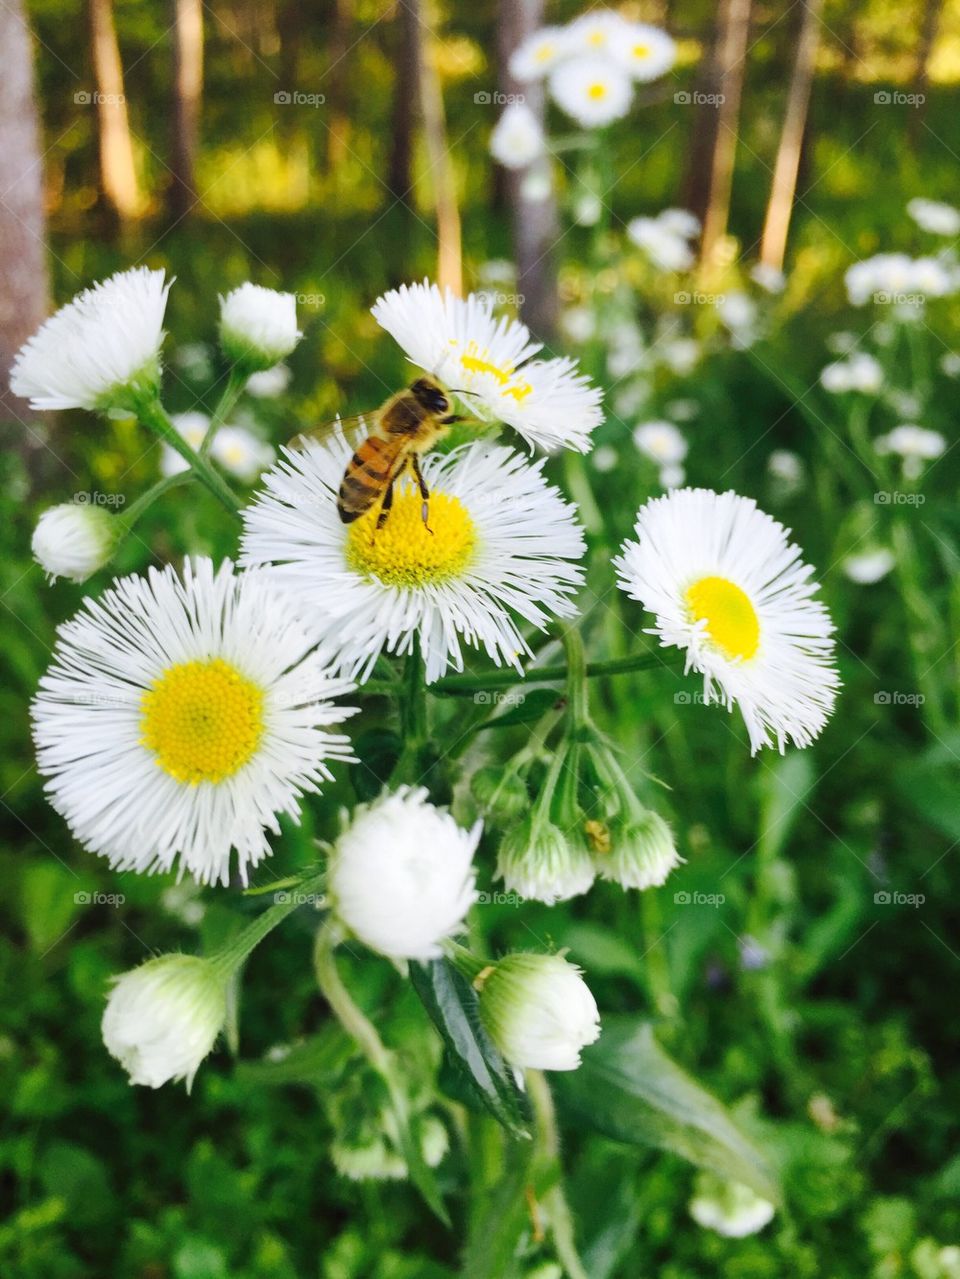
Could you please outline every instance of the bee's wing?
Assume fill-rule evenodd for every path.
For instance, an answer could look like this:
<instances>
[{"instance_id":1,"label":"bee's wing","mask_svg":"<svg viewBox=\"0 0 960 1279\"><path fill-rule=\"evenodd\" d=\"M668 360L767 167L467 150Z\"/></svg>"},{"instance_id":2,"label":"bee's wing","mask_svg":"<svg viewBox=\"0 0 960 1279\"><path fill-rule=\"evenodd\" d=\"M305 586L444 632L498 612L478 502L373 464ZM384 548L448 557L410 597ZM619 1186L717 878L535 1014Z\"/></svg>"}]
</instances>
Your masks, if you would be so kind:
<instances>
[{"instance_id":1,"label":"bee's wing","mask_svg":"<svg viewBox=\"0 0 960 1279\"><path fill-rule=\"evenodd\" d=\"M310 442L324 443L332 438L343 438L353 447L369 435L375 419L375 413L364 413L345 417L338 417L333 420L299 433L288 441L287 447L294 450L301 450Z\"/></svg>"}]
</instances>

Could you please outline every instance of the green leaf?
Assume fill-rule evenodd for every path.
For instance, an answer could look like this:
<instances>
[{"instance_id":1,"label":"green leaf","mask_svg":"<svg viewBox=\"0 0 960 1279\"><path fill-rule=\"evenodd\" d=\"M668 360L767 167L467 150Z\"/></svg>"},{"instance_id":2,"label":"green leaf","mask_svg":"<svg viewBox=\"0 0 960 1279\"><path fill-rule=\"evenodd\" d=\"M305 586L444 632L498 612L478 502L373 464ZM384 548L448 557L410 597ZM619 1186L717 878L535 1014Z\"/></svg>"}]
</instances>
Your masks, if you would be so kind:
<instances>
[{"instance_id":1,"label":"green leaf","mask_svg":"<svg viewBox=\"0 0 960 1279\"><path fill-rule=\"evenodd\" d=\"M443 1039L450 1063L456 1068L458 1077L466 1095L488 1111L515 1137L528 1138L530 1118L529 1102L517 1086L513 1072L494 1045L480 1021L476 993L465 977L445 958L424 963L411 963L410 970L412 984Z\"/></svg>"},{"instance_id":2,"label":"green leaf","mask_svg":"<svg viewBox=\"0 0 960 1279\"><path fill-rule=\"evenodd\" d=\"M773 859L779 855L815 784L813 762L810 751L794 751L765 766L762 776L762 791L758 856L762 859Z\"/></svg>"},{"instance_id":3,"label":"green leaf","mask_svg":"<svg viewBox=\"0 0 960 1279\"><path fill-rule=\"evenodd\" d=\"M740 1131L723 1105L687 1074L659 1047L650 1024L634 1018L606 1018L600 1039L584 1052L580 1069L556 1078L558 1096L588 1125L616 1140L664 1149L722 1177L746 1184L769 1201L779 1204L782 1198L777 1176L767 1156Z\"/></svg>"},{"instance_id":4,"label":"green leaf","mask_svg":"<svg viewBox=\"0 0 960 1279\"><path fill-rule=\"evenodd\" d=\"M562 695L555 689L539 687L524 692L513 690L507 693L498 695L504 700L509 700L509 708L501 714L497 714L482 722L476 730L514 726L537 720L549 710L556 706ZM475 699L485 695L477 693Z\"/></svg>"}]
</instances>

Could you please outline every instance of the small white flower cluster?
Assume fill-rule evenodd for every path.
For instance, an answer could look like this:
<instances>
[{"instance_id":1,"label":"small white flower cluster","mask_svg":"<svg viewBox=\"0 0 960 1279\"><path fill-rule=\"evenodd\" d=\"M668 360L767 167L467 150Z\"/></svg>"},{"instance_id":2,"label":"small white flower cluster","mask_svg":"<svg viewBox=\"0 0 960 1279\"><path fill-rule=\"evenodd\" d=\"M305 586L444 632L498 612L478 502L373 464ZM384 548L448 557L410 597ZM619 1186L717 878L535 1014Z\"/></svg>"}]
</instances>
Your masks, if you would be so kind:
<instances>
[{"instance_id":1,"label":"small white flower cluster","mask_svg":"<svg viewBox=\"0 0 960 1279\"><path fill-rule=\"evenodd\" d=\"M633 442L641 453L660 468L659 477L661 485L666 489L677 488L683 484L685 476L683 466L689 447L685 437L674 424L668 421L658 420L639 424L632 433Z\"/></svg>"},{"instance_id":2,"label":"small white flower cluster","mask_svg":"<svg viewBox=\"0 0 960 1279\"><path fill-rule=\"evenodd\" d=\"M551 97L564 112L585 128L601 128L626 115L633 101L633 83L657 80L671 69L677 56L674 41L657 27L629 21L614 11L600 9L588 11L567 25L542 28L526 39L512 54L509 65L511 75L521 83L531 83L546 77Z\"/></svg>"},{"instance_id":3,"label":"small white flower cluster","mask_svg":"<svg viewBox=\"0 0 960 1279\"><path fill-rule=\"evenodd\" d=\"M960 209L948 204L922 197L917 197L910 200L906 207L908 215L923 230L931 234L951 238L960 235Z\"/></svg>"},{"instance_id":4,"label":"small white flower cluster","mask_svg":"<svg viewBox=\"0 0 960 1279\"><path fill-rule=\"evenodd\" d=\"M236 425L224 425L217 428L210 447L210 454L228 473L246 484L253 484L261 473L274 462L276 455L274 448L247 427ZM198 449L207 435L211 422L209 416L199 411L193 410L171 416L171 420L178 431L194 449ZM189 469L189 462L170 446L165 444L162 449L160 467L163 476L179 474Z\"/></svg>"},{"instance_id":5,"label":"small white flower cluster","mask_svg":"<svg viewBox=\"0 0 960 1279\"><path fill-rule=\"evenodd\" d=\"M874 357L864 352L854 352L846 359L830 363L823 368L820 375L820 381L823 388L832 394L841 394L853 392L868 395L876 395L883 385L884 377L882 366Z\"/></svg>"},{"instance_id":6,"label":"small white flower cluster","mask_svg":"<svg viewBox=\"0 0 960 1279\"><path fill-rule=\"evenodd\" d=\"M960 290L960 273L955 262L947 257L922 256L915 258L901 252L879 254L851 265L844 276L849 302L859 307L871 302L897 305L904 314L921 306L927 300L949 296Z\"/></svg>"},{"instance_id":7,"label":"small white flower cluster","mask_svg":"<svg viewBox=\"0 0 960 1279\"><path fill-rule=\"evenodd\" d=\"M873 443L879 455L894 454L902 459L902 469L905 479L917 480L923 472L924 463L936 460L944 454L947 444L945 437L939 432L922 427L916 424L909 423L897 426L887 434L877 438Z\"/></svg>"},{"instance_id":8,"label":"small white flower cluster","mask_svg":"<svg viewBox=\"0 0 960 1279\"><path fill-rule=\"evenodd\" d=\"M695 215L684 209L668 208L655 217L636 217L627 224L627 236L640 249L658 270L673 272L689 270L695 260L691 242L700 234L701 226Z\"/></svg>"}]
</instances>

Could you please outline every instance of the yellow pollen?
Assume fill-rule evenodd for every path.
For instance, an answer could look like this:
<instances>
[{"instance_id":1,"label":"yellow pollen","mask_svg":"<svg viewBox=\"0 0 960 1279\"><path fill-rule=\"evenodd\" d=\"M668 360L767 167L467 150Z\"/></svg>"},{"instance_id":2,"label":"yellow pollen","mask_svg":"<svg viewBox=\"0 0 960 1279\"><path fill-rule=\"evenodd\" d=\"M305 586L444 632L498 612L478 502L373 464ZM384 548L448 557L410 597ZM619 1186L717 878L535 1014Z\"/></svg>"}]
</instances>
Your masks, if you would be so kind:
<instances>
[{"instance_id":1,"label":"yellow pollen","mask_svg":"<svg viewBox=\"0 0 960 1279\"><path fill-rule=\"evenodd\" d=\"M706 633L714 644L730 659L750 660L756 655L760 640L760 628L758 616L749 598L743 590L731 581L717 576L707 576L693 583L685 592L685 599L693 620L706 622Z\"/></svg>"},{"instance_id":2,"label":"yellow pollen","mask_svg":"<svg viewBox=\"0 0 960 1279\"><path fill-rule=\"evenodd\" d=\"M534 55L534 60L542 63L550 60L554 54L554 46L551 44L544 44L537 49Z\"/></svg>"},{"instance_id":3,"label":"yellow pollen","mask_svg":"<svg viewBox=\"0 0 960 1279\"><path fill-rule=\"evenodd\" d=\"M481 351L476 342L471 340L464 351L459 356L460 363L465 372L487 374L495 378L500 385L505 396L510 396L520 403L530 395L532 391L530 384L521 380L514 380L515 371L512 365L498 366L489 359L489 353L485 350Z\"/></svg>"},{"instance_id":4,"label":"yellow pollen","mask_svg":"<svg viewBox=\"0 0 960 1279\"><path fill-rule=\"evenodd\" d=\"M475 527L467 510L455 496L434 492L429 499L429 532L422 521L422 501L418 493L408 491L396 495L392 508L382 528L376 529L379 506L375 507L350 526L347 538L347 558L351 568L368 577L375 577L386 585L398 587L419 587L445 581L462 573L472 557L477 541Z\"/></svg>"},{"instance_id":5,"label":"yellow pollen","mask_svg":"<svg viewBox=\"0 0 960 1279\"><path fill-rule=\"evenodd\" d=\"M590 45L597 48L602 47L606 44L606 35L603 31L595 30L588 36L587 41Z\"/></svg>"},{"instance_id":6,"label":"yellow pollen","mask_svg":"<svg viewBox=\"0 0 960 1279\"><path fill-rule=\"evenodd\" d=\"M640 43L635 45L632 51L635 58L642 59L648 57L650 53L650 49L648 45Z\"/></svg>"},{"instance_id":7,"label":"yellow pollen","mask_svg":"<svg viewBox=\"0 0 960 1279\"><path fill-rule=\"evenodd\" d=\"M180 663L167 669L143 695L141 702L141 742L156 755L156 763L178 781L193 785L203 782L220 782L236 773L254 755L263 734L263 691L228 663L218 659Z\"/></svg>"},{"instance_id":8,"label":"yellow pollen","mask_svg":"<svg viewBox=\"0 0 960 1279\"><path fill-rule=\"evenodd\" d=\"M588 87L587 92L588 97L594 100L602 100L607 94L607 86L601 82L594 82Z\"/></svg>"}]
</instances>

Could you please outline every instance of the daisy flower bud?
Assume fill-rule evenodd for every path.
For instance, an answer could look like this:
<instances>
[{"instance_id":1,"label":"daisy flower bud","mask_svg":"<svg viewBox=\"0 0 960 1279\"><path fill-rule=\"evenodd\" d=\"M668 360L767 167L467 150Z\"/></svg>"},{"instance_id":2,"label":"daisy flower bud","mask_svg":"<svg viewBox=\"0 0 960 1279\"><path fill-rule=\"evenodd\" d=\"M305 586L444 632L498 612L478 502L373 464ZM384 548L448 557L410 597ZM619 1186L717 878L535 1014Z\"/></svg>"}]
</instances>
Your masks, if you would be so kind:
<instances>
[{"instance_id":1,"label":"daisy flower bud","mask_svg":"<svg viewBox=\"0 0 960 1279\"><path fill-rule=\"evenodd\" d=\"M19 351L9 380L13 393L29 400L32 408L54 410L76 408L105 411L118 407L130 407L131 393L139 395L158 389L160 373L159 352L164 335L162 326L169 287L162 271L137 268L116 274L86 290L50 317Z\"/></svg>"},{"instance_id":2,"label":"daisy flower bud","mask_svg":"<svg viewBox=\"0 0 960 1279\"><path fill-rule=\"evenodd\" d=\"M186 1079L188 1092L199 1065L209 1053L226 1020L225 979L210 961L194 956L171 954L157 957L116 978L102 1020L102 1035L107 1050L127 1071L131 1083L157 1088L167 1082Z\"/></svg>"},{"instance_id":3,"label":"daisy flower bud","mask_svg":"<svg viewBox=\"0 0 960 1279\"><path fill-rule=\"evenodd\" d=\"M689 1213L699 1225L729 1238L741 1238L758 1232L766 1226L775 1214L775 1206L755 1193L750 1187L736 1182L725 1182L713 1173L700 1173L697 1179L695 1193L689 1204Z\"/></svg>"},{"instance_id":4,"label":"daisy flower bud","mask_svg":"<svg viewBox=\"0 0 960 1279\"><path fill-rule=\"evenodd\" d=\"M506 891L551 905L584 893L590 889L595 876L595 868L585 845L572 841L561 828L535 812L505 835L500 847L497 865L497 876L503 880Z\"/></svg>"},{"instance_id":5,"label":"daisy flower bud","mask_svg":"<svg viewBox=\"0 0 960 1279\"><path fill-rule=\"evenodd\" d=\"M272 368L292 353L302 335L297 326L296 301L293 294L280 292L247 282L220 299L220 340L224 352L230 360L251 372L264 371Z\"/></svg>"},{"instance_id":6,"label":"daisy flower bud","mask_svg":"<svg viewBox=\"0 0 960 1279\"><path fill-rule=\"evenodd\" d=\"M560 955L515 953L507 956L475 980L480 987L479 1008L482 1021L495 1044L506 1060L519 1069L572 1070L580 1066L580 1049L596 1040L600 1032L599 1015L595 1001L578 968Z\"/></svg>"},{"instance_id":7,"label":"daisy flower bud","mask_svg":"<svg viewBox=\"0 0 960 1279\"><path fill-rule=\"evenodd\" d=\"M676 849L670 827L658 814L635 803L636 811L626 823L611 830L609 850L595 854L595 864L601 878L619 883L621 887L641 890L662 885L672 870L682 863Z\"/></svg>"},{"instance_id":8,"label":"daisy flower bud","mask_svg":"<svg viewBox=\"0 0 960 1279\"><path fill-rule=\"evenodd\" d=\"M441 955L441 942L459 930L476 896L472 860L480 838L481 822L468 831L460 828L449 814L427 802L427 790L402 788L358 810L353 822L340 838L331 859L328 881L329 896L340 919L368 947L392 958L427 959Z\"/></svg>"},{"instance_id":9,"label":"daisy flower bud","mask_svg":"<svg viewBox=\"0 0 960 1279\"><path fill-rule=\"evenodd\" d=\"M34 557L46 573L51 583L60 576L77 583L83 582L108 563L118 542L121 530L119 523L113 515L102 507L76 503L64 503L45 510L39 519L32 538L31 547Z\"/></svg>"}]
</instances>

